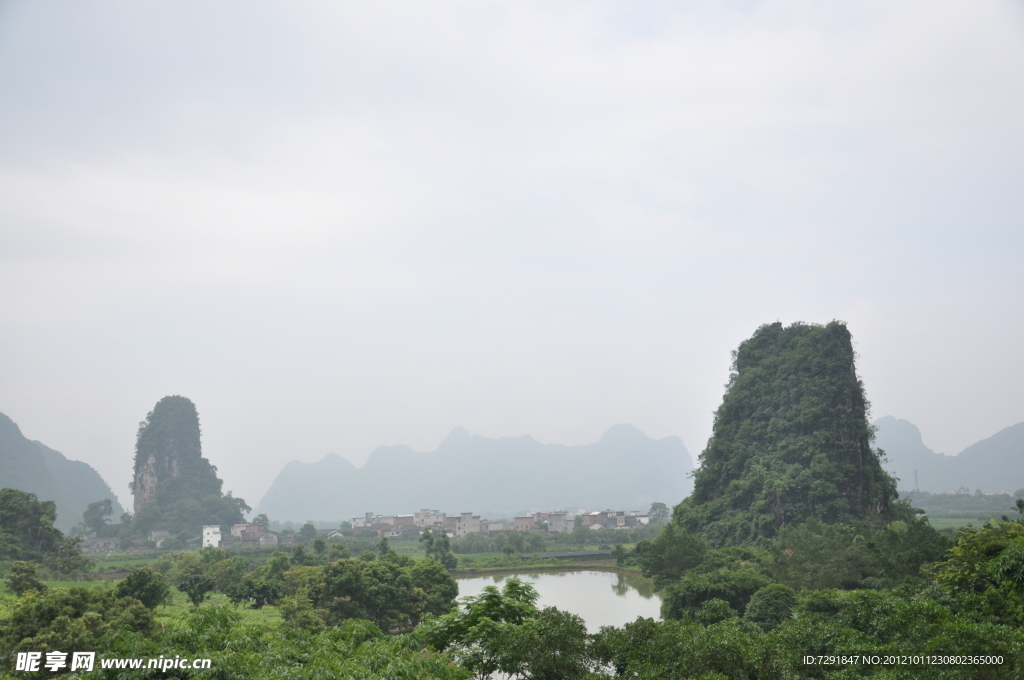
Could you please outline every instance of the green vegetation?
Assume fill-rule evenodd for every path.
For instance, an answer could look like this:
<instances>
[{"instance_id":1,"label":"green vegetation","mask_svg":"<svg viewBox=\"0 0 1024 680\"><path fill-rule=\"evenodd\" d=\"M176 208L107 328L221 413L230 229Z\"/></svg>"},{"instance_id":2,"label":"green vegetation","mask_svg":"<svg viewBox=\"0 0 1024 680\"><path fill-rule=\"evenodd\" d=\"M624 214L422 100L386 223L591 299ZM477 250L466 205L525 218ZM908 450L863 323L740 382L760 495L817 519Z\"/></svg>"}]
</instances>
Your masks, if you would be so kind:
<instances>
[{"instance_id":1,"label":"green vegetation","mask_svg":"<svg viewBox=\"0 0 1024 680\"><path fill-rule=\"evenodd\" d=\"M34 494L8 488L0 489L0 560L25 561L43 565L51 572L62 575L83 575L92 568L93 563L82 555L78 546L81 539L67 537L54 526L56 507L52 501L39 501Z\"/></svg>"},{"instance_id":2,"label":"green vegetation","mask_svg":"<svg viewBox=\"0 0 1024 680\"><path fill-rule=\"evenodd\" d=\"M154 609L168 600L170 596L170 586L162 574L147 567L143 567L134 571L118 583L114 590L115 598L134 598L150 609Z\"/></svg>"},{"instance_id":3,"label":"green vegetation","mask_svg":"<svg viewBox=\"0 0 1024 680\"><path fill-rule=\"evenodd\" d=\"M1016 502L1024 497L1024 488L1012 494L984 494L980 492L970 493L948 493L908 492L904 494L905 499L916 508L923 510L935 527L948 526L960 527L970 523L981 524L991 519L997 519L1016 513ZM947 520L961 520L958 522L951 522Z\"/></svg>"},{"instance_id":4,"label":"green vegetation","mask_svg":"<svg viewBox=\"0 0 1024 680\"><path fill-rule=\"evenodd\" d=\"M863 520L879 522L905 518L907 514L893 504L897 497L895 481L882 469L877 454L870 449L871 429L866 418L868 405L855 371L851 336L843 323L833 322L823 326L795 324L785 329L778 323L763 326L737 349L726 394L715 416L713 435L700 457L693 494L676 507L673 522L688 531L702 534L715 546L736 545L773 537L781 527L814 519L831 524Z\"/></svg>"},{"instance_id":5,"label":"green vegetation","mask_svg":"<svg viewBox=\"0 0 1024 680\"><path fill-rule=\"evenodd\" d=\"M449 539L445 530L437 530L429 529L420 534L420 542L423 544L425 553L427 557L435 560L451 571L459 564L451 549ZM467 552L473 552L468 549ZM486 541L486 537L482 537Z\"/></svg>"},{"instance_id":6,"label":"green vegetation","mask_svg":"<svg viewBox=\"0 0 1024 680\"><path fill-rule=\"evenodd\" d=\"M48 586L40 579L35 565L31 562L15 561L10 566L4 580L4 584L7 590L19 596L30 590L43 594Z\"/></svg>"}]
</instances>

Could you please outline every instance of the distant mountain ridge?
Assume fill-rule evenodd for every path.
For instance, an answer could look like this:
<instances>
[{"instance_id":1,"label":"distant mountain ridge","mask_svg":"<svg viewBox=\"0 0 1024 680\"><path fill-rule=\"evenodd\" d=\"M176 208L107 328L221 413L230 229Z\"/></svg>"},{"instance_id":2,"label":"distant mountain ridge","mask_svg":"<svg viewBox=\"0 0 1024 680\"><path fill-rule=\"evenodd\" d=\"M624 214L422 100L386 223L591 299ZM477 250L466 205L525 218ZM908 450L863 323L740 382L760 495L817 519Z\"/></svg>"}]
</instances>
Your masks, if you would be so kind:
<instances>
[{"instance_id":1,"label":"distant mountain ridge","mask_svg":"<svg viewBox=\"0 0 1024 680\"><path fill-rule=\"evenodd\" d=\"M910 491L915 489L915 470L917 475L917 489L934 493L954 492L963 487L988 492L1013 492L1024 487L1024 422L1013 425L964 449L958 456L948 456L934 452L924 444L919 429L909 421L887 416L874 421L877 428L875 446L883 450L887 458L882 465L898 478L900 490Z\"/></svg>"},{"instance_id":2,"label":"distant mountain ridge","mask_svg":"<svg viewBox=\"0 0 1024 680\"><path fill-rule=\"evenodd\" d=\"M115 522L124 511L116 496L96 470L84 462L70 460L61 453L37 441L29 441L15 422L0 412L0 488L8 487L35 494L42 501L51 500L55 502L57 510L56 526L64 531L81 522L83 513L90 503L110 498L113 504Z\"/></svg>"},{"instance_id":3,"label":"distant mountain ridge","mask_svg":"<svg viewBox=\"0 0 1024 680\"><path fill-rule=\"evenodd\" d=\"M345 520L369 511L380 513L410 513L427 507L448 512L470 511L504 517L530 509L579 508L645 509L654 501L672 503L690 493L692 460L678 436L655 440L629 424L613 426L594 444L573 446L543 444L528 436L493 439L472 435L461 427L455 428L434 452L417 452L405 445L377 447L361 469L333 453L314 463L288 462L259 503L258 511L277 521Z\"/></svg>"}]
</instances>

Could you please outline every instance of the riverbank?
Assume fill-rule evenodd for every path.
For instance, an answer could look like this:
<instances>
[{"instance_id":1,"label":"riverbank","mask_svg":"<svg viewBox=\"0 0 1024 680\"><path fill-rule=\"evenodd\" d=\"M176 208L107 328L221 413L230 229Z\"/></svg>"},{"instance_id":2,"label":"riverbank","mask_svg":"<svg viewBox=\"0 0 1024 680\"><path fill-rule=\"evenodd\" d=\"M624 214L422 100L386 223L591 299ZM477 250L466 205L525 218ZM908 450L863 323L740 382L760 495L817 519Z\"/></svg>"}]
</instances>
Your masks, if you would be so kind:
<instances>
[{"instance_id":1,"label":"riverbank","mask_svg":"<svg viewBox=\"0 0 1024 680\"><path fill-rule=\"evenodd\" d=\"M570 564L532 564L524 566L516 566L470 569L460 569L450 573L455 578L477 577L498 574L567 572L578 571L598 571L636 575L642 575L640 569L627 567L619 567L614 560L601 560L590 562L581 562Z\"/></svg>"}]
</instances>

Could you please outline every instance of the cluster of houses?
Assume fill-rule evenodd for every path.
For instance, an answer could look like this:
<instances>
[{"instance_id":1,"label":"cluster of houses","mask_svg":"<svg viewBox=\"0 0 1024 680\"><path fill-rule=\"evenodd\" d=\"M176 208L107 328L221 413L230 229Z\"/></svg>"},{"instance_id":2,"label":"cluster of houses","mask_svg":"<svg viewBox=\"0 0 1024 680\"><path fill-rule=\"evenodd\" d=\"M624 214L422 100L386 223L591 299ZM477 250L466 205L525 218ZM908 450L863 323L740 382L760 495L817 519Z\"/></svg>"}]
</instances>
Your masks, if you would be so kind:
<instances>
[{"instance_id":1,"label":"cluster of houses","mask_svg":"<svg viewBox=\"0 0 1024 680\"><path fill-rule=\"evenodd\" d=\"M609 510L589 512L583 510L577 515L562 510L534 512L521 517L515 517L512 523L490 521L468 511L457 515L447 515L437 510L421 509L418 513L401 515L376 515L371 512L351 520L353 529L374 531L379 537L402 538L408 534L417 537L426 529L443 529L450 538L464 538L470 534L481 534L493 537L508 530L519 531L542 531L550 534L571 533L579 522L582 526L595 530L604 528L621 529L649 524L649 516L641 515L639 511L630 512Z\"/></svg>"},{"instance_id":2,"label":"cluster of houses","mask_svg":"<svg viewBox=\"0 0 1024 680\"><path fill-rule=\"evenodd\" d=\"M280 545L291 544L294 540L290 537L286 540L269 531L267 526L263 524L254 524L240 523L232 525L229 535L223 536L219 525L203 525L201 547L276 547ZM158 541L156 547L160 547Z\"/></svg>"},{"instance_id":3,"label":"cluster of houses","mask_svg":"<svg viewBox=\"0 0 1024 680\"><path fill-rule=\"evenodd\" d=\"M484 519L470 512L448 515L437 510L423 509L413 514L377 515L370 512L351 520L352 529L358 532L372 532L378 536L395 539L416 538L427 529L443 530L451 538L464 538L474 533L492 537L507 531L540 531L551 534L570 533L579 525L592 530L603 529L624 529L648 524L651 518L636 511L581 511L577 514L559 510L535 512L514 519L511 523ZM201 547L287 547L294 544L294 535L279 536L269 531L267 525L239 523L232 526L229 535L223 535L218 525L205 525L202 530ZM317 531L318 538L339 540L344 534L336 529ZM150 538L159 546L166 537L166 532L154 532Z\"/></svg>"},{"instance_id":4,"label":"cluster of houses","mask_svg":"<svg viewBox=\"0 0 1024 680\"><path fill-rule=\"evenodd\" d=\"M234 546L241 547L292 547L297 540L293 533L287 533L280 536L269 531L268 527L263 524L254 524L240 523L232 525L229 535L223 535L218 525L204 525L202 535L201 546L226 548ZM344 534L338 529L317 530L317 537L328 541L341 539Z\"/></svg>"},{"instance_id":5,"label":"cluster of houses","mask_svg":"<svg viewBox=\"0 0 1024 680\"><path fill-rule=\"evenodd\" d=\"M437 510L423 509L416 513L405 515L375 515L371 511L360 517L354 517L351 523L353 530L371 531L382 537L393 538L402 538L408 536L417 537L427 529L443 529L450 538L463 538L470 534L481 534L492 536L502 533L506 530L505 522L493 522L467 511L458 515L447 515Z\"/></svg>"}]
</instances>

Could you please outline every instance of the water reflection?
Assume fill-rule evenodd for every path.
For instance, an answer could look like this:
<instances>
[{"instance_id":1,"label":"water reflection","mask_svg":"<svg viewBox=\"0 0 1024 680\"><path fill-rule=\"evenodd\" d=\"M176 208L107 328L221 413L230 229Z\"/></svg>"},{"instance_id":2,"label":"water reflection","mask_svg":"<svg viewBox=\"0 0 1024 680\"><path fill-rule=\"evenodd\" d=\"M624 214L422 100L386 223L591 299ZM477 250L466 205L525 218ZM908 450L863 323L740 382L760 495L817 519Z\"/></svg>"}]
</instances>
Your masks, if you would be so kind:
<instances>
[{"instance_id":1,"label":"water reflection","mask_svg":"<svg viewBox=\"0 0 1024 680\"><path fill-rule=\"evenodd\" d=\"M531 584L539 593L539 606L554 606L581 616L586 621L589 632L596 632L599 627L607 625L620 626L639 617L660 618L661 598L655 591L653 581L636 574L621 573L587 570L577 571L527 572L516 574L497 574L457 579L461 596L478 595L487 584L500 587L505 579L515 576Z\"/></svg>"},{"instance_id":2,"label":"water reflection","mask_svg":"<svg viewBox=\"0 0 1024 680\"><path fill-rule=\"evenodd\" d=\"M648 600L655 597L655 592L654 583L652 579L645 578L636 574L628 574L616 573L617 579L612 586L615 593L620 596L626 596L631 589L636 591L640 596Z\"/></svg>"}]
</instances>

